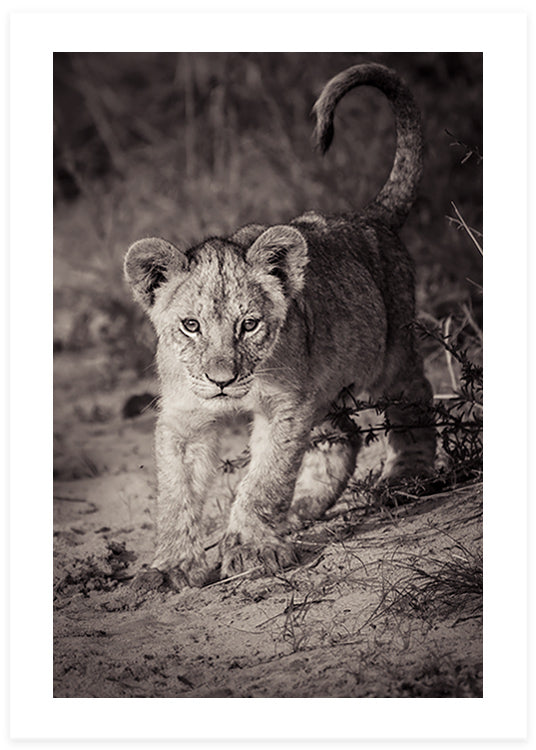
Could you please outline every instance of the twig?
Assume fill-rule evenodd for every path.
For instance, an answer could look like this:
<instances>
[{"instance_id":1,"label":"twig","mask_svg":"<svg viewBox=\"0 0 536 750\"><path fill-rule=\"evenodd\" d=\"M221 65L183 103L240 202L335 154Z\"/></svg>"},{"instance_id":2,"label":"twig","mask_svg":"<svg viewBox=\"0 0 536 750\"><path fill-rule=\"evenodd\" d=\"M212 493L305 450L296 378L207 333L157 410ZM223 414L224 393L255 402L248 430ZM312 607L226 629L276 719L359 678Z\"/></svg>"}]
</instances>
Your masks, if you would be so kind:
<instances>
[{"instance_id":1,"label":"twig","mask_svg":"<svg viewBox=\"0 0 536 750\"><path fill-rule=\"evenodd\" d=\"M456 377L453 366L452 358L452 354L449 347L444 348L447 367L449 374L453 391L458 391L458 385ZM450 331L452 320L452 316L449 316L446 320L444 326L444 331L443 335L445 339L450 339Z\"/></svg>"},{"instance_id":2,"label":"twig","mask_svg":"<svg viewBox=\"0 0 536 750\"><path fill-rule=\"evenodd\" d=\"M455 211L458 219L461 224L477 248L481 255L483 255L483 251L482 247L476 238L474 231L467 224L453 201L450 202Z\"/></svg>"},{"instance_id":3,"label":"twig","mask_svg":"<svg viewBox=\"0 0 536 750\"><path fill-rule=\"evenodd\" d=\"M284 615L287 615L292 613L299 609L307 608L314 604L329 604L334 603L335 600L331 599L321 599L309 600L307 594L302 602L294 602L292 594L291 600L284 608L282 611L262 621L255 626L256 629L264 627L269 623Z\"/></svg>"},{"instance_id":4,"label":"twig","mask_svg":"<svg viewBox=\"0 0 536 750\"><path fill-rule=\"evenodd\" d=\"M401 497L406 497L412 500L418 500L422 499L422 497L400 490L393 488L393 494L403 496Z\"/></svg>"},{"instance_id":5,"label":"twig","mask_svg":"<svg viewBox=\"0 0 536 750\"><path fill-rule=\"evenodd\" d=\"M482 285L474 281L468 277L466 277L466 281L470 284L475 287L481 292L483 291L483 289Z\"/></svg>"},{"instance_id":6,"label":"twig","mask_svg":"<svg viewBox=\"0 0 536 750\"><path fill-rule=\"evenodd\" d=\"M464 303L462 306L462 309L467 319L467 321L471 326L474 332L478 338L481 344L483 341L483 336L482 331L476 322L467 304Z\"/></svg>"},{"instance_id":7,"label":"twig","mask_svg":"<svg viewBox=\"0 0 536 750\"><path fill-rule=\"evenodd\" d=\"M260 565L247 570L237 574L220 580L209 584L203 588L207 588L230 582L247 576L255 572L262 570L264 566Z\"/></svg>"},{"instance_id":8,"label":"twig","mask_svg":"<svg viewBox=\"0 0 536 750\"><path fill-rule=\"evenodd\" d=\"M478 146L470 146L457 138L452 132L445 128L445 132L451 137L455 139L453 143L450 143L450 146L458 146L464 148L465 153L461 161L461 165L465 163L474 155L477 160L477 165L483 161L483 157Z\"/></svg>"},{"instance_id":9,"label":"twig","mask_svg":"<svg viewBox=\"0 0 536 750\"><path fill-rule=\"evenodd\" d=\"M419 497L419 501L424 501L436 499L441 497L450 496L455 494L459 494L469 490L474 489L481 488L484 482L478 481L477 482L473 482L457 487L451 488L445 491L440 492L429 495L424 495Z\"/></svg>"}]
</instances>

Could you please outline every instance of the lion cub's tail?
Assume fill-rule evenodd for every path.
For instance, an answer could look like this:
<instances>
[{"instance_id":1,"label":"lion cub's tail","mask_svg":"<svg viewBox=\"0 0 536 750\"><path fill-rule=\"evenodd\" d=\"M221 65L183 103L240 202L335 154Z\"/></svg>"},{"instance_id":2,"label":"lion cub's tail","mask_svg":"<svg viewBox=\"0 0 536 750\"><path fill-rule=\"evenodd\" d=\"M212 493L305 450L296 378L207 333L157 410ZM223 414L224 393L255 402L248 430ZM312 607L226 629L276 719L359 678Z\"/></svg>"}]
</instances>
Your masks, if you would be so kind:
<instances>
[{"instance_id":1,"label":"lion cub's tail","mask_svg":"<svg viewBox=\"0 0 536 750\"><path fill-rule=\"evenodd\" d=\"M327 83L313 109L317 122L314 134L315 143L322 153L326 153L332 141L334 133L333 118L337 104L351 89L363 85L371 85L382 91L390 102L396 119L396 153L389 177L378 194L367 208L367 213L377 217L394 229L401 227L404 222L415 199L422 172L423 141L420 114L412 94L398 75L392 70L380 64L372 63L353 66L337 75Z\"/></svg>"}]
</instances>

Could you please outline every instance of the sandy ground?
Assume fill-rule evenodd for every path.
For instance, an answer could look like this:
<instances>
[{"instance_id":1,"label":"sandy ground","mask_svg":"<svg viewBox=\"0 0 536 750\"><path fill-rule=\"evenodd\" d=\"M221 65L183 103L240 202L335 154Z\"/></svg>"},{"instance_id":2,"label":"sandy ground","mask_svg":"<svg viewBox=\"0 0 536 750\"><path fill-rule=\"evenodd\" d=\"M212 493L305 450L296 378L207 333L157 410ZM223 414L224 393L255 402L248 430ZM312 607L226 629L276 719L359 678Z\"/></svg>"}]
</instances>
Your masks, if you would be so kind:
<instances>
[{"instance_id":1,"label":"sandy ground","mask_svg":"<svg viewBox=\"0 0 536 750\"><path fill-rule=\"evenodd\" d=\"M62 353L55 357L54 612L54 697L479 697L482 693L482 632L481 599L470 585L482 551L482 501L480 485L468 486L389 509L373 509L348 494L331 512L329 518L295 535L296 548L303 550L301 565L276 577L246 576L179 593L161 589L144 595L133 591L128 584L137 571L150 561L154 531L153 506L155 483L152 441L155 413L152 409L130 420L122 417L122 407L130 395L156 391L154 382L137 382L127 373L111 386L98 360L81 363L80 357ZM207 545L218 540L238 474L222 471L206 510ZM375 445L362 455L360 472L381 461L381 446ZM227 435L228 451L240 448L241 431Z\"/></svg>"}]
</instances>

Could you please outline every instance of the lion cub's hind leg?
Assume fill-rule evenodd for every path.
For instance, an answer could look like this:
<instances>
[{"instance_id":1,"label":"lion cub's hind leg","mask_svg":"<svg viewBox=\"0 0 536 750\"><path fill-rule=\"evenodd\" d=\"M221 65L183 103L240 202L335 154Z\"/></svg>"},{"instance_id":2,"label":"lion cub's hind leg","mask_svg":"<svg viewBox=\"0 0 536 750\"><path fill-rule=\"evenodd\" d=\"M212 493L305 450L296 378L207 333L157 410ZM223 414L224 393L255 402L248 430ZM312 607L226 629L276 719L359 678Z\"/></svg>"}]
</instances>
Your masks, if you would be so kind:
<instances>
[{"instance_id":1,"label":"lion cub's hind leg","mask_svg":"<svg viewBox=\"0 0 536 750\"><path fill-rule=\"evenodd\" d=\"M344 491L355 469L357 456L361 445L361 439L349 419L346 430L334 430L333 426L327 421L314 428L311 434L311 444L305 455L300 469L288 518L289 525L296 529L308 521L320 518L328 508L334 504Z\"/></svg>"},{"instance_id":2,"label":"lion cub's hind leg","mask_svg":"<svg viewBox=\"0 0 536 750\"><path fill-rule=\"evenodd\" d=\"M397 347L391 354L387 370L386 382L381 394L393 403L385 409L385 414L390 427L387 437L387 455L382 474L382 479L392 482L407 477L428 475L433 472L436 449L436 433L431 412L433 401L432 389L424 374L422 360L411 341L406 340L403 346Z\"/></svg>"}]
</instances>

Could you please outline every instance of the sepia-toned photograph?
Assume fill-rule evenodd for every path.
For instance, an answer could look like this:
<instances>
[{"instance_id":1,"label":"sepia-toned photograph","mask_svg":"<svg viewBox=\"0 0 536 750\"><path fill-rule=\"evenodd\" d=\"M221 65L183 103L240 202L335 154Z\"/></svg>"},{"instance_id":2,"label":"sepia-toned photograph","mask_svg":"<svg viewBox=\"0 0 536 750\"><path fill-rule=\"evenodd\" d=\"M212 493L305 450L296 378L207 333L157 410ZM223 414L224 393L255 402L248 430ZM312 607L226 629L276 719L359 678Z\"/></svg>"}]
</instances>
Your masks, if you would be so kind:
<instances>
[{"instance_id":1,"label":"sepia-toned photograph","mask_svg":"<svg viewBox=\"0 0 536 750\"><path fill-rule=\"evenodd\" d=\"M54 391L53 697L57 698L481 698L483 694L483 54L479 52L355 52L55 52L53 61Z\"/></svg>"}]
</instances>

